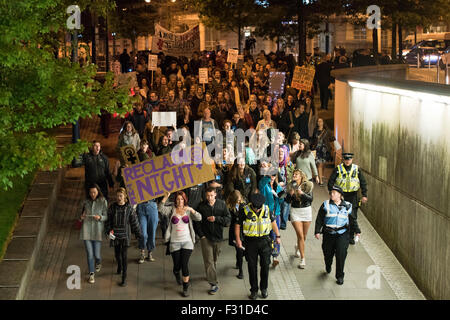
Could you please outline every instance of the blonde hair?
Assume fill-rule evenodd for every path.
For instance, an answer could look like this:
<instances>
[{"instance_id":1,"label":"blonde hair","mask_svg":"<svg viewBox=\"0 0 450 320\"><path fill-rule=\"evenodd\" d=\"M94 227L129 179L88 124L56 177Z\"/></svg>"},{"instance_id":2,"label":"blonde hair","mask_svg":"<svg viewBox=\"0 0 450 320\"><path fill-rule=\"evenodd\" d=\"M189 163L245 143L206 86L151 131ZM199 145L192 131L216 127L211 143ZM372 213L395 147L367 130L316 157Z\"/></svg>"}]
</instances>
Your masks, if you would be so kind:
<instances>
[{"instance_id":1,"label":"blonde hair","mask_svg":"<svg viewBox=\"0 0 450 320\"><path fill-rule=\"evenodd\" d=\"M299 183L302 183L306 181L308 181L307 175L301 170L299 169L295 169L293 172L292 177L293 177L295 173L299 173L301 177L301 182Z\"/></svg>"}]
</instances>

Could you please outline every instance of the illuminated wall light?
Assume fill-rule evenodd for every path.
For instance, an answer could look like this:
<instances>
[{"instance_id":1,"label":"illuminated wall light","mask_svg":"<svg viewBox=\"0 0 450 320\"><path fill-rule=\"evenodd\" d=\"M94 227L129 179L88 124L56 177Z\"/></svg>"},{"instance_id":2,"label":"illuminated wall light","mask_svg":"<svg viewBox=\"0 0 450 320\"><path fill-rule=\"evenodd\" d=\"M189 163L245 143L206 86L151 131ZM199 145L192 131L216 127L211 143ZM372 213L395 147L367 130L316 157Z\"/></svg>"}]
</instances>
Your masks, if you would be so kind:
<instances>
[{"instance_id":1,"label":"illuminated wall light","mask_svg":"<svg viewBox=\"0 0 450 320\"><path fill-rule=\"evenodd\" d=\"M442 96L430 93L425 93L402 89L371 84L367 84L350 81L348 83L351 87L369 90L372 91L387 93L398 95L406 96L421 100L428 100L442 103L446 104L450 104L450 97L446 96Z\"/></svg>"}]
</instances>

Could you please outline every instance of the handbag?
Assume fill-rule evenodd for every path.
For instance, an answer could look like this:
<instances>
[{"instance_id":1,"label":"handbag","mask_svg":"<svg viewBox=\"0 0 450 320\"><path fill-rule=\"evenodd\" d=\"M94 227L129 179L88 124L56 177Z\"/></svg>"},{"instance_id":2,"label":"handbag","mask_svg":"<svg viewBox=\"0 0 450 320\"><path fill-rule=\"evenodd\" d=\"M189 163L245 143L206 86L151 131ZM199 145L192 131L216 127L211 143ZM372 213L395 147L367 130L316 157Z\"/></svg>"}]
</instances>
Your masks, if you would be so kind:
<instances>
[{"instance_id":1,"label":"handbag","mask_svg":"<svg viewBox=\"0 0 450 320\"><path fill-rule=\"evenodd\" d=\"M85 220L77 219L76 220L74 224L75 229L77 230L81 230L81 229L83 225L83 221Z\"/></svg>"}]
</instances>

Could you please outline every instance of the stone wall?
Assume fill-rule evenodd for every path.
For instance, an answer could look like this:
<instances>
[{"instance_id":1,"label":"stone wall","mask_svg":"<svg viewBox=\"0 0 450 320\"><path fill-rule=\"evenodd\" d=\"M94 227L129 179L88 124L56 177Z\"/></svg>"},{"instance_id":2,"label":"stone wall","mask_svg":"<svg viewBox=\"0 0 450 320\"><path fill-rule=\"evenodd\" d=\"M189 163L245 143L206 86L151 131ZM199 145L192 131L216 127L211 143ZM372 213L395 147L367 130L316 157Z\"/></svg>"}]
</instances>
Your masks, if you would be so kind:
<instances>
[{"instance_id":1,"label":"stone wall","mask_svg":"<svg viewBox=\"0 0 450 320\"><path fill-rule=\"evenodd\" d=\"M369 202L361 208L371 223L426 296L432 299L450 299L450 278L448 274L448 267L450 263L450 132L448 125L450 121L450 91L445 86L426 84L416 82L381 80L371 82L365 74L364 80L359 81L357 77L341 79L336 95L347 96L336 107L336 114L343 112L336 120L335 127L344 128L343 119L349 123L348 127L340 131L339 136L348 136L345 149L355 153L354 162L361 166L367 178L369 187Z\"/></svg>"}]
</instances>

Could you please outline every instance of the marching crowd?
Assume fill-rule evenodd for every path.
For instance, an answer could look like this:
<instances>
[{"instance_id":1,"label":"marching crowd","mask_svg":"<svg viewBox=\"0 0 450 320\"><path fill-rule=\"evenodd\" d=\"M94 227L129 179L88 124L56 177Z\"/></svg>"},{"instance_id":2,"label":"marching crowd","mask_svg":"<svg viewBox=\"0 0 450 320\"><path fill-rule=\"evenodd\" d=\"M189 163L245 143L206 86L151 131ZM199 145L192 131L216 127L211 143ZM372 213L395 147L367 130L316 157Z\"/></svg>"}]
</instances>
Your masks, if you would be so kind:
<instances>
[{"instance_id":1,"label":"marching crowd","mask_svg":"<svg viewBox=\"0 0 450 320\"><path fill-rule=\"evenodd\" d=\"M318 240L322 233L326 272L330 274L333 257L336 256L336 276L338 285L343 283L345 259L349 243L354 244L360 233L356 218L360 202L358 191L362 192L361 202L367 202L367 184L358 166L352 163L353 154L343 153L343 163L334 169L325 187L324 166L334 160L333 134L327 127L314 103L314 95L320 93L322 109L327 109L333 80L329 71L343 59L332 61L330 55L310 54L306 62L317 70L312 91L306 92L288 86L280 96L270 92L270 71L285 72L287 85L291 81L295 64L293 58L281 52L266 54L262 52L255 57L246 52L243 63L227 64L227 53L223 51L194 53L192 59L169 57L158 54L158 69L152 74L148 69L145 57L138 58L136 66L137 86L130 91L141 98L123 120L123 124L117 143L118 162L110 169L108 158L102 153L100 141L94 141L91 151L82 157L85 168L86 199L83 203L81 218L81 238L85 244L88 259L89 283L95 283L95 273L101 270L101 241L107 236L114 248L118 274L122 276L121 286L125 286L127 277L127 253L132 233L138 238L140 254L137 262L153 261L156 234L159 224L166 244L166 254L172 256L174 277L177 283L183 286L182 295L189 296L189 260L197 240L200 241L207 281L211 286L209 293L214 294L220 289L216 269L225 227L230 229L228 242L236 251L237 278L243 279L243 260L247 261L251 290L250 299L256 299L259 289L263 298L267 297L269 266L277 267L281 240L280 230L285 230L290 220L297 236L297 243L293 244L294 255L299 258L299 268L303 269L306 265L305 241L312 219L313 190L315 186L328 188L331 197L320 206L313 232ZM222 161L213 164L215 179L135 206L130 205L121 173L126 164L120 153L120 147L133 144L141 161L172 152L177 144L187 142L176 137L182 129L193 137L196 125L205 144L216 143L207 133L211 130L220 130L225 134L239 130L255 129L258 135L263 133L278 144L277 153L278 161L275 167L262 156L267 147L253 148L246 145L244 154L238 155L235 146L224 143ZM152 111L175 111L177 115L177 127L153 127L151 119ZM110 113L101 112L101 130L106 139L109 135ZM208 68L208 84L198 84L198 68ZM119 185L115 195L108 196L109 188ZM258 257L261 265L260 283L257 276Z\"/></svg>"}]
</instances>

